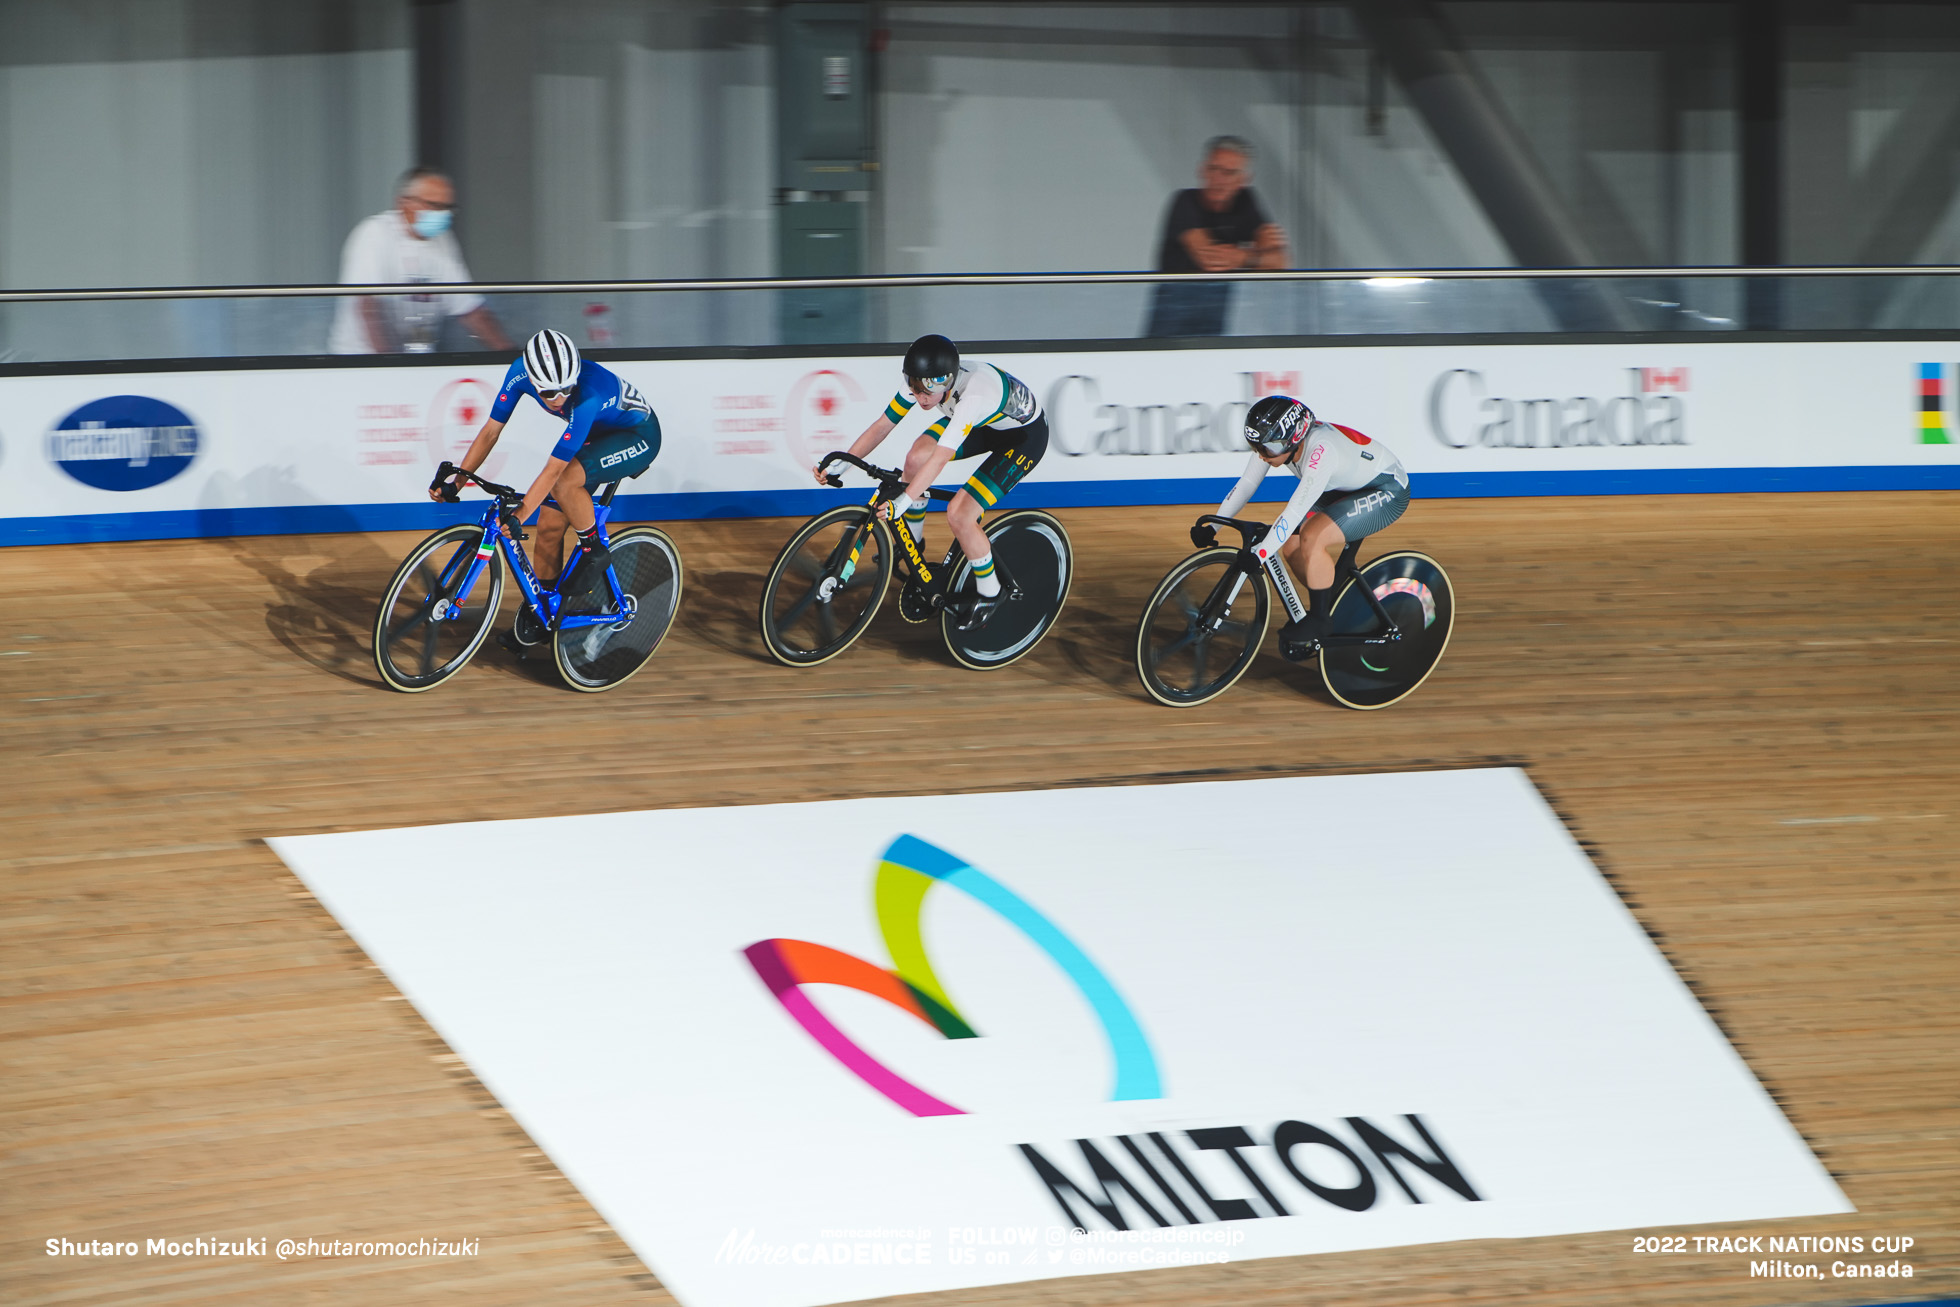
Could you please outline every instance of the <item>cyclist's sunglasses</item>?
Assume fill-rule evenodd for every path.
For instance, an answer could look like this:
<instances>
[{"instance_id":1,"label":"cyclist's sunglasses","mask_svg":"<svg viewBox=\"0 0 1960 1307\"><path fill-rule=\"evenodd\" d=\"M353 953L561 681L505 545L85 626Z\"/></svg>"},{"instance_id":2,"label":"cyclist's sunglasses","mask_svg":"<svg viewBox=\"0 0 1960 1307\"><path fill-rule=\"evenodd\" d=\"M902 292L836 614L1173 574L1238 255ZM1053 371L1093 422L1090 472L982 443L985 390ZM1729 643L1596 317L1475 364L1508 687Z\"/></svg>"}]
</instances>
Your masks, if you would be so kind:
<instances>
[{"instance_id":1,"label":"cyclist's sunglasses","mask_svg":"<svg viewBox=\"0 0 1960 1307\"><path fill-rule=\"evenodd\" d=\"M951 373L932 378L918 378L907 376L905 380L908 387L915 394L928 394L947 386L952 380Z\"/></svg>"},{"instance_id":2,"label":"cyclist's sunglasses","mask_svg":"<svg viewBox=\"0 0 1960 1307\"><path fill-rule=\"evenodd\" d=\"M1301 443L1316 421L1314 415L1309 411L1300 414L1298 422L1282 426L1255 443L1255 447L1266 455L1275 456L1286 454Z\"/></svg>"},{"instance_id":3,"label":"cyclist's sunglasses","mask_svg":"<svg viewBox=\"0 0 1960 1307\"><path fill-rule=\"evenodd\" d=\"M538 390L538 396L541 401L548 402L558 401L571 393L570 388L552 390Z\"/></svg>"},{"instance_id":4,"label":"cyclist's sunglasses","mask_svg":"<svg viewBox=\"0 0 1960 1307\"><path fill-rule=\"evenodd\" d=\"M1268 438L1259 441L1255 447L1268 456L1278 456L1288 452L1292 447L1285 436L1276 433Z\"/></svg>"}]
</instances>

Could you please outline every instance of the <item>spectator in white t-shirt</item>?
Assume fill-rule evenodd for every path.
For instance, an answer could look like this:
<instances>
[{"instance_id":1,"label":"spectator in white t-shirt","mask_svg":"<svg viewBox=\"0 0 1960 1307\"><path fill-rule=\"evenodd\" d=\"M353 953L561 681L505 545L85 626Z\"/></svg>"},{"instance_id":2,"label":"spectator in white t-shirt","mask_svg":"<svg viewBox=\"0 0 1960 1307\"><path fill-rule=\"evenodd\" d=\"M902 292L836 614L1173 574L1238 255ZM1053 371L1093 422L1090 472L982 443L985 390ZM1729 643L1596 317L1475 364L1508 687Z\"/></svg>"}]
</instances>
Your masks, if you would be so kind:
<instances>
[{"instance_id":1,"label":"spectator in white t-shirt","mask_svg":"<svg viewBox=\"0 0 1960 1307\"><path fill-rule=\"evenodd\" d=\"M344 285L467 283L472 280L450 226L455 194L450 180L438 171L417 167L404 174L397 187L395 208L361 221L350 234L343 249L339 280ZM444 316L457 317L488 349L503 351L514 348L480 295L468 294L435 294L426 291L396 296L340 297L329 343L334 354L429 352L437 346Z\"/></svg>"}]
</instances>

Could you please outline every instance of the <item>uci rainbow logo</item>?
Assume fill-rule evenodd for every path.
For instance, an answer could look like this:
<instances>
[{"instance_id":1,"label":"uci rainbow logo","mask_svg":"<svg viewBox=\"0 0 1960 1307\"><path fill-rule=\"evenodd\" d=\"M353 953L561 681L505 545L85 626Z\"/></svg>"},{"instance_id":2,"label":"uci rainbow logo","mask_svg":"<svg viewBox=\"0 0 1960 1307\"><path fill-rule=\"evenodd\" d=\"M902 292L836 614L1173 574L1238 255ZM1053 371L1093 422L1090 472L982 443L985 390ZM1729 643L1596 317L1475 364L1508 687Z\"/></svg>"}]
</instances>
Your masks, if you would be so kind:
<instances>
[{"instance_id":1,"label":"uci rainbow logo","mask_svg":"<svg viewBox=\"0 0 1960 1307\"><path fill-rule=\"evenodd\" d=\"M891 1071L863 1050L822 1014L804 991L810 985L840 985L877 997L908 1013L953 1040L980 1036L957 1008L933 970L921 932L921 914L928 893L939 883L958 889L1015 925L1068 976L1100 1019L1115 1065L1112 1101L1161 1098L1160 1078L1150 1046L1131 1010L1095 963L1043 914L983 871L913 835L901 835L883 852L873 884L877 919L894 967L885 970L855 955L805 940L771 938L749 945L743 952L763 984L813 1039L868 1085L917 1117L966 1114Z\"/></svg>"}]
</instances>

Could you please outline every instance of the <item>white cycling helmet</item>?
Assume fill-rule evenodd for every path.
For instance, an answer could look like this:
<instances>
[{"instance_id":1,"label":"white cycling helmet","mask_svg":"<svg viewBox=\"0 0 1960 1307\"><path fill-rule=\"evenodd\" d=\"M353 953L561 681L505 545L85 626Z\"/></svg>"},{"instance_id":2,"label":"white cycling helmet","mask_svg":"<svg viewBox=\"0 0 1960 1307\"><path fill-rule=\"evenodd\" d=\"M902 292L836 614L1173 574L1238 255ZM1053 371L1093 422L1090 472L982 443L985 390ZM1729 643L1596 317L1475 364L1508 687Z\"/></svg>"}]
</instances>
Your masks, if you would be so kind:
<instances>
[{"instance_id":1,"label":"white cycling helmet","mask_svg":"<svg viewBox=\"0 0 1960 1307\"><path fill-rule=\"evenodd\" d=\"M581 360L577 348L564 333L549 328L536 333L526 344L523 351L523 358L527 374L534 388L541 392L565 391L575 387L580 372Z\"/></svg>"}]
</instances>

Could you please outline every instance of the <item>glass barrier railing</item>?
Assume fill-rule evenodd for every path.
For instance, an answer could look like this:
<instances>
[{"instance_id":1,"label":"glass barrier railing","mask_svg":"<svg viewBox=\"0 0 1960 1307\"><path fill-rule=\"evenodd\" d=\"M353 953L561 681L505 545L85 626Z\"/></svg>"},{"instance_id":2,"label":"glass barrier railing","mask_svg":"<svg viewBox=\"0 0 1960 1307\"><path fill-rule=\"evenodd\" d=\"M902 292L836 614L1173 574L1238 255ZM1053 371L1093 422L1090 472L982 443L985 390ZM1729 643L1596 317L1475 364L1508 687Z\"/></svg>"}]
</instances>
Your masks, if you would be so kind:
<instances>
[{"instance_id":1,"label":"glass barrier railing","mask_svg":"<svg viewBox=\"0 0 1960 1307\"><path fill-rule=\"evenodd\" d=\"M515 283L443 288L441 294L480 293L504 334L516 341L543 325L558 326L587 348L633 350L851 347L906 341L930 331L965 341L1081 341L1563 333L1624 333L1949 331L1960 327L1960 267L1917 268L1695 269L1551 271L1492 269L1409 272L1276 272L1210 278L1128 274L897 277L799 281ZM430 293L404 295L399 287L262 287L0 293L0 365L177 359L312 358L335 353L336 316L361 313L361 299L371 296L399 353L476 353L484 348Z\"/></svg>"}]
</instances>

